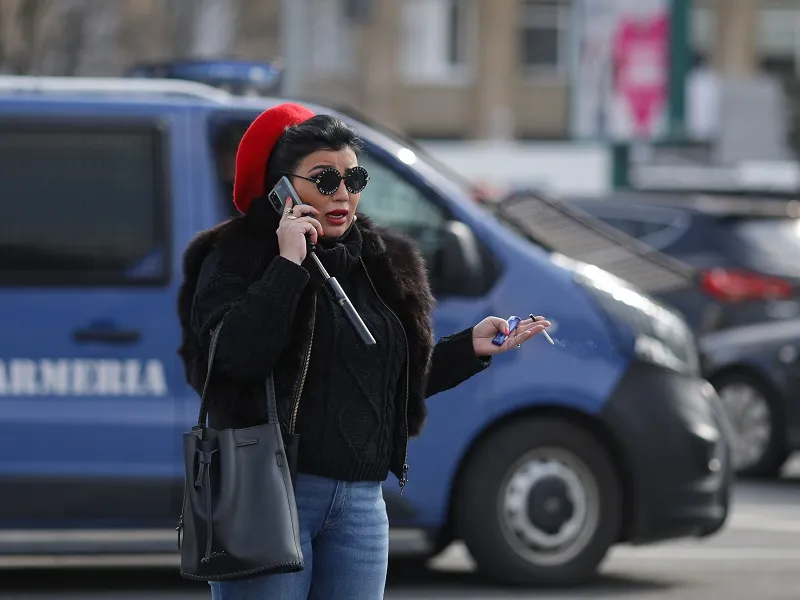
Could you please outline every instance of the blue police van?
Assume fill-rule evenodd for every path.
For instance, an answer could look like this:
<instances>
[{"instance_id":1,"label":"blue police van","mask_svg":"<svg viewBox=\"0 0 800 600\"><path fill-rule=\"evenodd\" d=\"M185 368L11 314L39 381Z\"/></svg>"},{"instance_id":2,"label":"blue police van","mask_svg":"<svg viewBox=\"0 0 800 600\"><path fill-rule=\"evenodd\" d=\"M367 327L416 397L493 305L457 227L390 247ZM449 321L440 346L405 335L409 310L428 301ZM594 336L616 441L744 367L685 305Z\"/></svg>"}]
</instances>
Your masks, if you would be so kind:
<instances>
[{"instance_id":1,"label":"blue police van","mask_svg":"<svg viewBox=\"0 0 800 600\"><path fill-rule=\"evenodd\" d=\"M198 397L186 383L177 350L179 339L176 303L183 250L195 234L231 216L232 163L238 138L257 114L280 99L237 97L202 84L169 80L32 78L0 76L0 566L57 556L74 564L175 560L183 480L181 437L197 417ZM496 357L491 368L457 388L428 399L430 417L423 435L411 443L409 482L402 497L394 480L386 481L385 493L392 526L392 557L429 557L462 539L482 572L507 583L572 583L591 577L612 545L712 534L725 525L731 485L728 430L712 387L700 377L693 335L676 313L601 269L559 256L522 234L509 217L474 204L462 184L444 175L424 154L400 138L344 115L367 140L362 162L372 176L359 208L379 223L414 237L426 256L437 302L434 325L439 336L463 329L487 315L543 314L553 321L554 346L540 336L520 350Z\"/></svg>"}]
</instances>

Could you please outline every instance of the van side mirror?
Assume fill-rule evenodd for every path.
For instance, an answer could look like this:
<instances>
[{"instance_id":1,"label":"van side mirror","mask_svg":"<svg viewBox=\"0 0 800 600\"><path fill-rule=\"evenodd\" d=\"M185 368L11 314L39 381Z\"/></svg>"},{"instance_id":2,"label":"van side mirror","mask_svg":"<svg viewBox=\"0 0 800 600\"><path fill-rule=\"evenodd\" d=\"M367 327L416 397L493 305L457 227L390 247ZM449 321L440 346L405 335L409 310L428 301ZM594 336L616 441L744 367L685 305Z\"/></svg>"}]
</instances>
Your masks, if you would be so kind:
<instances>
[{"instance_id":1,"label":"van side mirror","mask_svg":"<svg viewBox=\"0 0 800 600\"><path fill-rule=\"evenodd\" d=\"M485 262L480 245L472 230L466 224L456 221L450 221L445 223L441 230L440 246L436 263L436 272L431 274L435 294L465 296L473 296L485 293L485 284L487 277Z\"/></svg>"}]
</instances>

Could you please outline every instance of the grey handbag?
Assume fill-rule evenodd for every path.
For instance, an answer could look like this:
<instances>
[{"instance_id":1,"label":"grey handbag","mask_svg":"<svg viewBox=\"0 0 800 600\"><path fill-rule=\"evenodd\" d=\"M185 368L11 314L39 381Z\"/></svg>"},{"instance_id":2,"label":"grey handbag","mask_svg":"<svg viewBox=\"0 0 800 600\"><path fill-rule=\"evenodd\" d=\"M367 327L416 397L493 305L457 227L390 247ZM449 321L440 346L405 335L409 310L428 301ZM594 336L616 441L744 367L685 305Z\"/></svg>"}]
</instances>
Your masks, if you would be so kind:
<instances>
[{"instance_id":1,"label":"grey handbag","mask_svg":"<svg viewBox=\"0 0 800 600\"><path fill-rule=\"evenodd\" d=\"M181 557L180 575L186 579L206 581L236 580L260 575L295 572L305 568L299 537L298 518L290 469L279 422L272 374L266 379L267 420L265 424L239 429L214 430L206 426L208 386L222 322L213 332L209 350L208 369L202 395L198 421L192 430L183 434L185 477L183 508L178 528Z\"/></svg>"}]
</instances>

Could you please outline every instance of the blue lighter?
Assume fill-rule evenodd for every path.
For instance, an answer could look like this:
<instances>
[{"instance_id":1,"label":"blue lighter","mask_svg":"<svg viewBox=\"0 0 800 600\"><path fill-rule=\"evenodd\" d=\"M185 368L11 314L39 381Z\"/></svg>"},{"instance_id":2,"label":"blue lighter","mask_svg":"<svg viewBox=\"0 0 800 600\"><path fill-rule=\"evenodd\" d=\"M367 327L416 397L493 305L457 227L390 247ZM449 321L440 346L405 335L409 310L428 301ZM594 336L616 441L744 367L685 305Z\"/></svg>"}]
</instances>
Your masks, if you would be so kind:
<instances>
[{"instance_id":1,"label":"blue lighter","mask_svg":"<svg viewBox=\"0 0 800 600\"><path fill-rule=\"evenodd\" d=\"M502 346L508 338L509 336L502 332L498 332L492 340L492 343L497 346ZM508 318L509 328L509 334L514 331L521 321L521 318L516 316L512 316Z\"/></svg>"}]
</instances>

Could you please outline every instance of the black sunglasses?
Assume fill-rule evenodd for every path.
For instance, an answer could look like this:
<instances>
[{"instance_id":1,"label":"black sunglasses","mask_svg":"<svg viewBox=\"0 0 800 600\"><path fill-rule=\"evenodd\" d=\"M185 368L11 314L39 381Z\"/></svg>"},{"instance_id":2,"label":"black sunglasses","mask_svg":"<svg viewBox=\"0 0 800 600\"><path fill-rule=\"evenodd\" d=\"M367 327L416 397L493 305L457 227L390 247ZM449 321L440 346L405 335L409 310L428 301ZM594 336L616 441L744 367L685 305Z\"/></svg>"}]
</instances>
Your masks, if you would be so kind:
<instances>
[{"instance_id":1,"label":"black sunglasses","mask_svg":"<svg viewBox=\"0 0 800 600\"><path fill-rule=\"evenodd\" d=\"M287 174L296 177L315 183L317 188L322 194L331 195L335 193L339 187L341 182L344 181L346 189L353 194L360 193L366 186L370 178L367 171L364 167L358 166L346 170L344 176L334 167L327 167L314 177L306 177L294 174Z\"/></svg>"}]
</instances>

